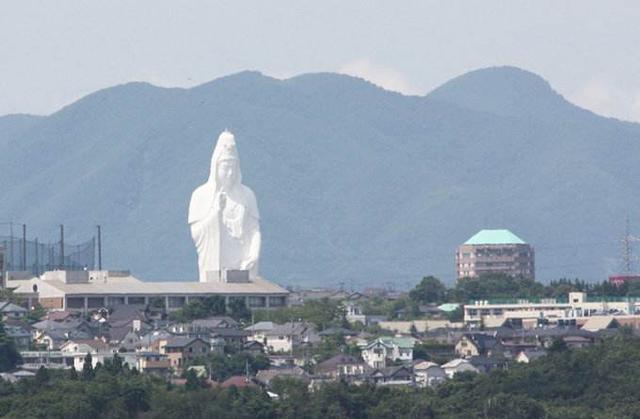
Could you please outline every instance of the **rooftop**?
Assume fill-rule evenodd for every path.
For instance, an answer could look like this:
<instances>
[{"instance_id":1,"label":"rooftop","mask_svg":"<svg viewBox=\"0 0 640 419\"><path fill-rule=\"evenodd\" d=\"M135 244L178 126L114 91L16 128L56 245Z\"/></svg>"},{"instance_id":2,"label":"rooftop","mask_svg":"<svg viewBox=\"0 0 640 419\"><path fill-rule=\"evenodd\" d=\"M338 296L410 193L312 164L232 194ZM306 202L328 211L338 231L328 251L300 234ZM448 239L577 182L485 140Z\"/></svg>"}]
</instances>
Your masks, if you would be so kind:
<instances>
[{"instance_id":1,"label":"rooftop","mask_svg":"<svg viewBox=\"0 0 640 419\"><path fill-rule=\"evenodd\" d=\"M256 278L252 282L244 283L205 282L187 281L174 281L146 282L129 275L125 277L109 277L105 280L99 280L82 283L66 283L56 279L45 279L33 278L29 280L12 281L11 286L17 288L13 291L17 293L32 293L35 284L41 293L46 290L45 295L102 295L107 294L114 295L149 295L222 294L235 294L239 295L256 294L270 294L283 295L288 294L287 290L273 283L262 278Z\"/></svg>"},{"instance_id":2,"label":"rooftop","mask_svg":"<svg viewBox=\"0 0 640 419\"><path fill-rule=\"evenodd\" d=\"M470 238L463 244L470 245L495 244L526 244L524 241L507 229L486 229L480 231Z\"/></svg>"}]
</instances>

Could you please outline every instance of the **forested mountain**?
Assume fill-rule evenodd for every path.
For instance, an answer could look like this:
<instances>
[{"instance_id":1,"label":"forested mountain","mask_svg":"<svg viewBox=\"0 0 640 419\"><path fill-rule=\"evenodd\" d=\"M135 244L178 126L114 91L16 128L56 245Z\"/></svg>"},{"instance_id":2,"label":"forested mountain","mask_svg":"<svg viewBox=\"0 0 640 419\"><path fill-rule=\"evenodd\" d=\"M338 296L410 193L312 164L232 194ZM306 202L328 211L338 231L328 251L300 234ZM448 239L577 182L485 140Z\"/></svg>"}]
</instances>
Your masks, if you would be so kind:
<instances>
[{"instance_id":1,"label":"forested mountain","mask_svg":"<svg viewBox=\"0 0 640 419\"><path fill-rule=\"evenodd\" d=\"M143 279L195 279L196 255L185 222L190 192L207 178L212 149L219 132L227 127L236 134L245 183L255 191L262 218L263 240L262 275L283 284L404 285L430 273L451 280L454 275L453 249L481 228L508 228L536 247L539 280L568 276L597 281L617 269L625 216L640 221L640 125L601 117L568 103L537 75L511 67L477 70L454 79L423 97L402 95L384 90L357 78L334 74L308 74L281 81L253 72L243 72L188 89L162 88L143 83L132 83L97 91L47 117L0 116L1 191L0 220L27 223L31 235L55 241L57 224L65 223L69 241L87 238L97 223L104 228L104 262L111 268L127 268Z\"/></svg>"}]
</instances>

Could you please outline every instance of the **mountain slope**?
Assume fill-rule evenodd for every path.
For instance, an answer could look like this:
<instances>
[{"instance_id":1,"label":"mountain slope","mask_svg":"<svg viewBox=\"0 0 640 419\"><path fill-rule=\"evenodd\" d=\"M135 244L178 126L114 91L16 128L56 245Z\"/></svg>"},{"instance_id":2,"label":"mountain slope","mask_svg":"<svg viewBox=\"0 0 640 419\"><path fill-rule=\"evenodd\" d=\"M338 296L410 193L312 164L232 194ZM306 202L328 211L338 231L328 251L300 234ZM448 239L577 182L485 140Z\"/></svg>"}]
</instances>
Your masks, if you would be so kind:
<instances>
[{"instance_id":1,"label":"mountain slope","mask_svg":"<svg viewBox=\"0 0 640 419\"><path fill-rule=\"evenodd\" d=\"M283 81L246 71L189 89L165 89L138 82L101 90L25 128L0 117L0 140L9 156L0 179L0 212L6 220L28 223L30 231L44 239L55 239L55 225L66 223L70 241L91 234L94 224L103 224L105 264L115 268L129 268L144 279L195 278L196 257L185 222L190 192L207 178L211 153L218 133L226 127L236 133L245 183L255 191L262 216L263 242L262 274L281 283L379 285L389 282L402 286L430 273L453 279L453 249L481 228L507 227L537 248L538 275L542 280L566 275L596 280L617 268L617 241L625 215L638 218L640 174L636 161L640 153L640 126L600 117L566 102L536 75L510 67L479 70L451 81L425 97L404 97L351 77L332 74L309 74Z\"/></svg>"}]
</instances>

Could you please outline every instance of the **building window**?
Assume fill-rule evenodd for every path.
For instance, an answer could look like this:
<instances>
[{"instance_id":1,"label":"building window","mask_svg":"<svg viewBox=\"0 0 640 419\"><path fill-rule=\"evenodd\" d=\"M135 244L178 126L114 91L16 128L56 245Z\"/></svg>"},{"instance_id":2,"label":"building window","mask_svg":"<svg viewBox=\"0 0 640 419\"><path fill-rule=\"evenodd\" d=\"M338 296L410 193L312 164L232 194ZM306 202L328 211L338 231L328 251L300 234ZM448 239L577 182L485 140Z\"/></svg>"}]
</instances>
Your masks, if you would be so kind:
<instances>
[{"instance_id":1,"label":"building window","mask_svg":"<svg viewBox=\"0 0 640 419\"><path fill-rule=\"evenodd\" d=\"M254 308L261 307L265 307L266 305L266 297L253 296L249 296L251 297L248 297L248 306Z\"/></svg>"}]
</instances>

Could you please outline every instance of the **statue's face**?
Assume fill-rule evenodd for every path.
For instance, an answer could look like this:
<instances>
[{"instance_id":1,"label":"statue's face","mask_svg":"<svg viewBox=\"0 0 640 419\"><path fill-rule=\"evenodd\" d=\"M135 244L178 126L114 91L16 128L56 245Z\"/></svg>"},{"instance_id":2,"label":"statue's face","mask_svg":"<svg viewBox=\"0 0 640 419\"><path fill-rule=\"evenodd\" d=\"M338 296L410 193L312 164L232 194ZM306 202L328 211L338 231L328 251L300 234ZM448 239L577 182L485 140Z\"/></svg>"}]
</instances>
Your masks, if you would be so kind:
<instances>
[{"instance_id":1,"label":"statue's face","mask_svg":"<svg viewBox=\"0 0 640 419\"><path fill-rule=\"evenodd\" d=\"M236 161L231 159L227 159L222 161L218 164L217 171L217 178L220 185L223 189L228 189L236 184L237 176Z\"/></svg>"}]
</instances>

